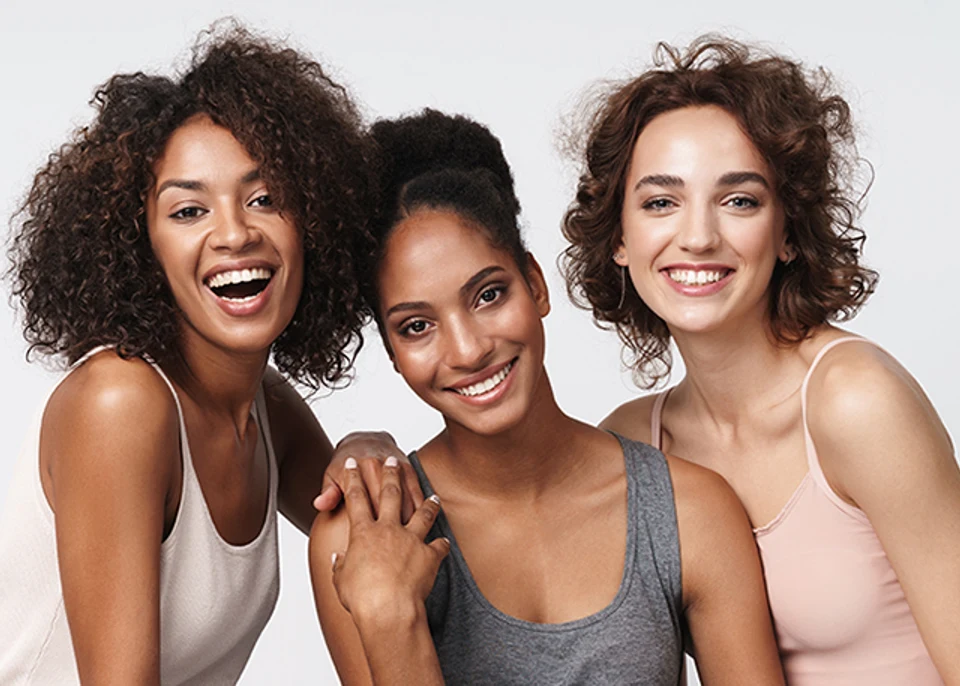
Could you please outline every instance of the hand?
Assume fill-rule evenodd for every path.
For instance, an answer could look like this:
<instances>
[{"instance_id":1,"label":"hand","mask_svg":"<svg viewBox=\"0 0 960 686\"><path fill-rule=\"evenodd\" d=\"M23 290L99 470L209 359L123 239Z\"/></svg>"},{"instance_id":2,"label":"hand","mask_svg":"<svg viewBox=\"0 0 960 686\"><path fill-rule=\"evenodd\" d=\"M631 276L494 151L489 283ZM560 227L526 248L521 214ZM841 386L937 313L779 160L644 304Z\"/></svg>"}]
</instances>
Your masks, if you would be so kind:
<instances>
[{"instance_id":1,"label":"hand","mask_svg":"<svg viewBox=\"0 0 960 686\"><path fill-rule=\"evenodd\" d=\"M396 620L413 621L431 590L440 564L450 550L448 539L438 538L427 544L423 542L441 508L436 495L424 501L405 525L401 524L401 471L395 456L385 459L381 475L380 512L376 517L371 507L366 486L352 457L345 462L346 487L344 497L350 528L347 552L333 555L333 582L340 602L351 614L359 627L369 620L382 627Z\"/></svg>"},{"instance_id":2,"label":"hand","mask_svg":"<svg viewBox=\"0 0 960 686\"><path fill-rule=\"evenodd\" d=\"M338 506L345 491L346 477L344 466L346 460L352 458L357 462L367 493L372 494L371 499L374 513L378 513L381 488L381 465L389 457L395 457L400 464L402 491L401 514L403 522L407 522L415 510L423 504L424 499L415 471L406 456L397 446L392 436L386 432L352 432L344 437L337 445L324 475L321 492L312 502L318 511L332 511Z\"/></svg>"}]
</instances>

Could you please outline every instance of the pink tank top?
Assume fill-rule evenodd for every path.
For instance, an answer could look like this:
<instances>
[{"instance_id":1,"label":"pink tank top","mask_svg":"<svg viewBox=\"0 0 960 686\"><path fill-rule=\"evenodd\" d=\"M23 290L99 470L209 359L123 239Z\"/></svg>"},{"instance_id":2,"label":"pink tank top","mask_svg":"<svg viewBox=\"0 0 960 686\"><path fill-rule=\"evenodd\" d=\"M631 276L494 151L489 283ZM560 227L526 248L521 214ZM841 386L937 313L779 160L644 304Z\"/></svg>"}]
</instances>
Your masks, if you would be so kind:
<instances>
[{"instance_id":1,"label":"pink tank top","mask_svg":"<svg viewBox=\"0 0 960 686\"><path fill-rule=\"evenodd\" d=\"M802 415L809 471L774 520L754 531L760 553L781 658L788 686L942 686L942 681L924 645L898 579L866 514L842 500L830 487L824 475L806 423L806 393L811 374L825 354L835 346L848 341L870 342L858 337L846 337L830 342L819 351L804 379L801 392ZM656 448L661 444L662 409L670 390L657 396L652 413L651 436Z\"/></svg>"}]
</instances>

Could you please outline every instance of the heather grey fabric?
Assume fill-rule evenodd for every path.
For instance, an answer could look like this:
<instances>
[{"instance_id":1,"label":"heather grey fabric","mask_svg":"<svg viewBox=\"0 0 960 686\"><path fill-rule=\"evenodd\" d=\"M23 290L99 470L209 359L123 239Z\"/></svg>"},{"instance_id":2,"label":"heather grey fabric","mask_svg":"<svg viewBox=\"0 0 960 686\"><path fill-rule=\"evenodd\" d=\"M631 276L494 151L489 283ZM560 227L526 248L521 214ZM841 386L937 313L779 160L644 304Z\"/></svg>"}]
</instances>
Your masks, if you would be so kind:
<instances>
[{"instance_id":1,"label":"heather grey fabric","mask_svg":"<svg viewBox=\"0 0 960 686\"><path fill-rule=\"evenodd\" d=\"M682 668L682 599L678 534L672 485L664 456L655 448L617 436L624 450L628 488L628 533L624 572L618 593L610 605L592 616L561 624L536 624L510 617L494 608L482 595L471 574L444 515L440 515L426 540L445 535L452 543L451 553L444 561L426 605L430 628L447 684L571 685L576 684L648 684L654 686L676 686ZM426 496L434 493L414 452L410 457ZM496 515L491 515L490 526L496 526Z\"/></svg>"}]
</instances>

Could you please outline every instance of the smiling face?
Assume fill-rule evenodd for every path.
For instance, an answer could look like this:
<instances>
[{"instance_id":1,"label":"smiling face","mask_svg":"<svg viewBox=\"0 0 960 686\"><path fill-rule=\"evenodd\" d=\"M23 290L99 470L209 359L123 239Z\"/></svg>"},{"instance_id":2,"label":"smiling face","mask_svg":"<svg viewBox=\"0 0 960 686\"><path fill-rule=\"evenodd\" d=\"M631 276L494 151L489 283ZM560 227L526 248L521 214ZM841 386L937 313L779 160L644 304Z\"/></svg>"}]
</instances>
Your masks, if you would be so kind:
<instances>
[{"instance_id":1,"label":"smiling face","mask_svg":"<svg viewBox=\"0 0 960 686\"><path fill-rule=\"evenodd\" d=\"M184 345L201 339L221 349L242 352L265 352L290 322L299 301L303 278L303 253L301 236L290 220L273 206L265 182L260 178L257 166L230 131L213 123L207 116L197 115L174 132L154 167L155 185L148 192L146 207L151 246L164 272L183 319Z\"/></svg>"},{"instance_id":2,"label":"smiling face","mask_svg":"<svg viewBox=\"0 0 960 686\"><path fill-rule=\"evenodd\" d=\"M773 172L732 115L717 106L679 108L656 117L643 129L635 145L627 175L622 213L623 243L614 258L617 264L628 267L634 286L645 303L668 324L672 332L706 332L742 326L746 318L761 321L766 315L769 285L777 259L789 259L791 249L786 243L783 212L775 193Z\"/></svg>"},{"instance_id":3,"label":"smiling face","mask_svg":"<svg viewBox=\"0 0 960 686\"><path fill-rule=\"evenodd\" d=\"M543 369L544 337L541 319L550 309L543 276L533 259L526 280L509 252L492 245L485 233L449 211L419 210L399 223L388 236L379 276L380 312L394 364L414 393L453 422L479 434L492 435L514 427L528 414L540 384L547 383Z\"/></svg>"}]
</instances>

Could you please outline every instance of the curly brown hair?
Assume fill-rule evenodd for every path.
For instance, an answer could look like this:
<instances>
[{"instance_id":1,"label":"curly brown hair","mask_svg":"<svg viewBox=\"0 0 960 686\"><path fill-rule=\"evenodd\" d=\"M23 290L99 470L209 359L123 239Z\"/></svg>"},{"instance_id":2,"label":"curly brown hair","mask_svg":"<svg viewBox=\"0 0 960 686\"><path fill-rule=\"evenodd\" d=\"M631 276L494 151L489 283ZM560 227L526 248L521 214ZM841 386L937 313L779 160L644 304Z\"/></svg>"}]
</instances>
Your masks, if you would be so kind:
<instances>
[{"instance_id":1,"label":"curly brown hair","mask_svg":"<svg viewBox=\"0 0 960 686\"><path fill-rule=\"evenodd\" d=\"M346 377L362 341L360 330L366 320L357 278L357 260L372 252L374 243L368 227L368 208L375 203L371 147L358 111L345 89L330 79L320 64L287 46L253 35L234 21L220 21L199 36L187 69L177 79L138 73L115 75L97 90L90 104L97 110L93 123L77 130L37 173L30 190L13 220L14 233L8 250L13 299L18 299L29 352L63 356L71 363L97 345L112 345L125 357L147 355L160 362L177 351L179 335L178 310L150 244L145 222L145 197L154 182L152 170L172 133L188 119L202 113L231 132L256 162L276 204L293 219L304 240L304 287L293 319L273 345L273 360L282 373L310 387L333 386Z\"/></svg>"},{"instance_id":2,"label":"curly brown hair","mask_svg":"<svg viewBox=\"0 0 960 686\"><path fill-rule=\"evenodd\" d=\"M865 234L856 224L863 194L854 190L858 162L849 105L834 90L830 76L823 70L808 71L802 64L719 35L704 35L682 50L661 42L654 52L654 68L629 81L612 84L587 104L581 126L584 166L575 197L563 220L563 232L569 243L559 261L573 303L592 311L595 322L603 328L615 328L626 347L638 385L650 389L669 374L671 364L667 323L650 310L631 286L621 304L623 275L611 258L622 239L621 216L627 172L636 141L644 127L658 115L678 108L715 105L733 115L774 172L776 193L784 208L786 236L797 255L789 264L778 262L772 277L768 312L772 334L780 344L793 344L805 339L813 328L828 322L851 318L875 289L877 274L859 263Z\"/></svg>"}]
</instances>

